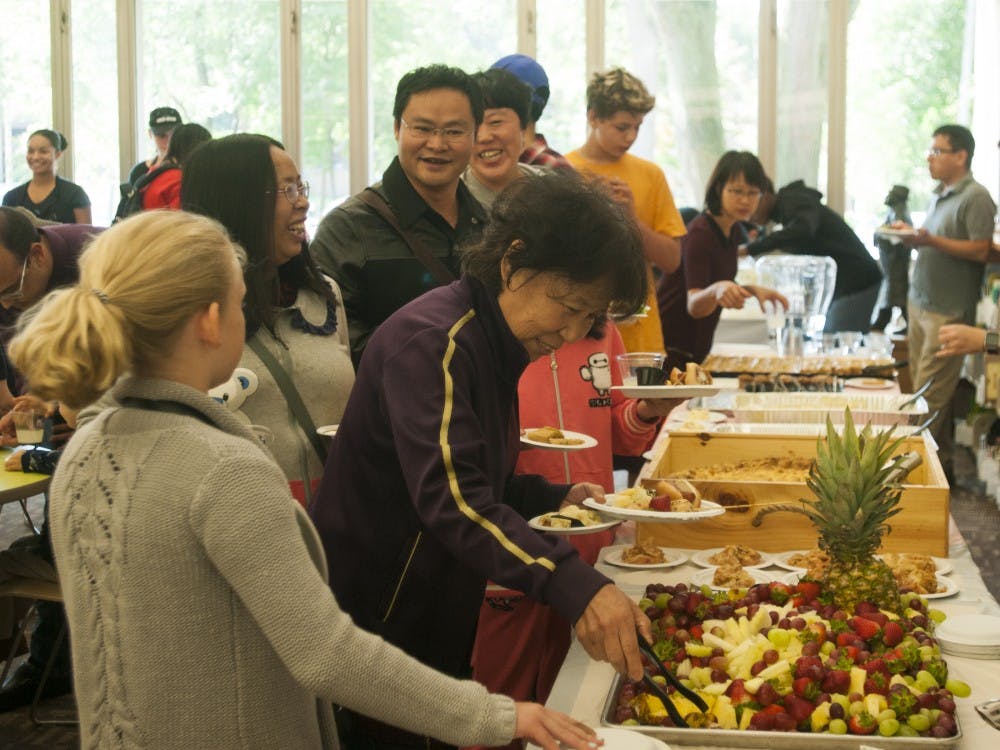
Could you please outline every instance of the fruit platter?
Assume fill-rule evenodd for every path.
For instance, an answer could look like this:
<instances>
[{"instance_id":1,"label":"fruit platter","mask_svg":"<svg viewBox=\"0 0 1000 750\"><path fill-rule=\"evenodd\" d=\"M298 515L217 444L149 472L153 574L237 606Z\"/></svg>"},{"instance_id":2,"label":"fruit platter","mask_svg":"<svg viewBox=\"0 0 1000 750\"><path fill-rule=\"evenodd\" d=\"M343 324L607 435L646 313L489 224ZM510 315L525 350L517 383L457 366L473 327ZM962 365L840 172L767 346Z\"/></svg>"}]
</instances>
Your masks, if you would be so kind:
<instances>
[{"instance_id":1,"label":"fruit platter","mask_svg":"<svg viewBox=\"0 0 1000 750\"><path fill-rule=\"evenodd\" d=\"M663 682L661 686L690 727L675 727L660 699L644 685L616 677L604 707L603 723L648 733L669 743L768 748L858 748L858 743L887 748L953 747L961 737L955 702L970 695L970 686L951 677L934 635L934 625L945 617L916 594L899 594L885 609L863 600L846 611L819 582L805 580L793 585L775 581L724 593L684 584L649 584L639 603L653 624L653 649L667 668L701 696L709 708L702 712ZM648 668L655 681L662 681L654 669Z\"/></svg>"},{"instance_id":2,"label":"fruit platter","mask_svg":"<svg viewBox=\"0 0 1000 750\"><path fill-rule=\"evenodd\" d=\"M616 682L609 694L603 721L649 731L670 742L773 748L857 748L859 743L888 748L951 747L961 737L955 702L972 692L966 683L951 678L934 633L935 623L945 618L917 594L902 592L891 568L878 553L883 538L893 530L888 522L898 513L906 458L897 452L902 440L868 426L858 432L848 411L841 436L828 418L826 442L820 442L806 483L815 496L796 510L811 522L829 562L818 579L761 582L717 592L707 586L648 584L639 603L652 624L652 650L666 668L707 705L703 710L663 682L662 700L647 683ZM687 728L671 719L664 700L668 700ZM655 682L659 664L646 665Z\"/></svg>"}]
</instances>

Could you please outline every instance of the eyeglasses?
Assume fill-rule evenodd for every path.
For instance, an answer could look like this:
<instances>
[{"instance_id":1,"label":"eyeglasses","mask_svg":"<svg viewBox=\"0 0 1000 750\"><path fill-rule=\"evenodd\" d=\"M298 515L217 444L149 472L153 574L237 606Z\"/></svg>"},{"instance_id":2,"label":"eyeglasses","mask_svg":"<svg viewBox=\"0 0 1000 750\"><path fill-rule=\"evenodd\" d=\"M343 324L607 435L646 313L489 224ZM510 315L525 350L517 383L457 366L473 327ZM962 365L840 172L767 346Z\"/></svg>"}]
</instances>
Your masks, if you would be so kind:
<instances>
[{"instance_id":1,"label":"eyeglasses","mask_svg":"<svg viewBox=\"0 0 1000 750\"><path fill-rule=\"evenodd\" d=\"M738 198L743 199L747 198L752 200L756 200L760 198L763 192L759 190L744 190L736 188L726 187L725 191Z\"/></svg>"},{"instance_id":2,"label":"eyeglasses","mask_svg":"<svg viewBox=\"0 0 1000 750\"><path fill-rule=\"evenodd\" d=\"M310 190L310 186L308 182L300 182L296 184L289 184L275 191L281 194L293 205L298 201L299 197L308 199Z\"/></svg>"},{"instance_id":3,"label":"eyeglasses","mask_svg":"<svg viewBox=\"0 0 1000 750\"><path fill-rule=\"evenodd\" d=\"M457 127L435 127L421 124L411 125L401 118L400 119L401 124L410 131L413 136L420 140L428 140L434 136L440 135L446 142L455 143L460 141L469 136L471 131L465 128Z\"/></svg>"},{"instance_id":4,"label":"eyeglasses","mask_svg":"<svg viewBox=\"0 0 1000 750\"><path fill-rule=\"evenodd\" d=\"M15 290L0 292L0 302L12 302L21 299L23 296L23 286L29 259L25 258L22 268L19 285Z\"/></svg>"},{"instance_id":5,"label":"eyeglasses","mask_svg":"<svg viewBox=\"0 0 1000 750\"><path fill-rule=\"evenodd\" d=\"M928 157L933 156L937 157L945 153L956 153L958 149L931 148L929 148L926 153Z\"/></svg>"}]
</instances>

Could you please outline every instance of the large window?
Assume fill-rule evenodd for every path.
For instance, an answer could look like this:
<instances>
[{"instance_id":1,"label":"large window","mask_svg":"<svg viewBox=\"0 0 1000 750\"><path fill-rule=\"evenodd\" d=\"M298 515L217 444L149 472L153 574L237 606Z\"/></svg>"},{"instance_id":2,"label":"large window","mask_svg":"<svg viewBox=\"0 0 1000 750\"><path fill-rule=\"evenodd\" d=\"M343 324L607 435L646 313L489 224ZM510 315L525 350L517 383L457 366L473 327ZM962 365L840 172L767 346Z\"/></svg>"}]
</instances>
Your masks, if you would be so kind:
<instances>
[{"instance_id":1,"label":"large window","mask_svg":"<svg viewBox=\"0 0 1000 750\"><path fill-rule=\"evenodd\" d=\"M828 67L829 49L828 0L779 0L777 53L778 69L777 153L774 178L777 187L798 179L826 193L826 148L828 121Z\"/></svg>"},{"instance_id":2,"label":"large window","mask_svg":"<svg viewBox=\"0 0 1000 750\"><path fill-rule=\"evenodd\" d=\"M444 5L436 0L372 0L369 4L369 94L371 121L370 141L372 145L369 169L371 180L378 179L397 151L393 133L392 111L397 81L410 69L434 63L445 63L472 72L488 68L495 60L517 50L516 31L517 27L516 0L496 0L490 3L455 3Z\"/></svg>"},{"instance_id":3,"label":"large window","mask_svg":"<svg viewBox=\"0 0 1000 750\"><path fill-rule=\"evenodd\" d=\"M36 129L52 127L51 90L49 40L49 3L45 0L0 0L0 16L4 21L0 26L0 123L0 188L3 193L31 178L25 159L28 136Z\"/></svg>"},{"instance_id":4,"label":"large window","mask_svg":"<svg viewBox=\"0 0 1000 750\"><path fill-rule=\"evenodd\" d=\"M846 177L848 218L866 242L885 214L884 198L894 183L910 187L910 211L924 212L934 184L929 176L925 154L936 126L955 121L968 123L968 114L959 112L959 95L970 83L963 72L963 45L968 17L968 0L864 0L858 3L849 23L848 54L847 158ZM976 159L988 160L996 158L989 141L977 150ZM880 63L872 64L873 49L884 50Z\"/></svg>"},{"instance_id":5,"label":"large window","mask_svg":"<svg viewBox=\"0 0 1000 750\"><path fill-rule=\"evenodd\" d=\"M74 180L84 188L91 199L93 223L105 226L113 218L119 199L119 161L117 91L117 60L115 44L115 25L108 20L114 17L115 0L90 0L72 4L73 51L73 115Z\"/></svg>"},{"instance_id":6,"label":"large window","mask_svg":"<svg viewBox=\"0 0 1000 750\"><path fill-rule=\"evenodd\" d=\"M678 205L701 207L706 183L717 160L727 149L757 150L757 65L758 49L756 20L744 0L610 0L607 7L605 54L607 67L622 66L640 78L657 98L657 106L647 117L633 152L663 166Z\"/></svg>"},{"instance_id":7,"label":"large window","mask_svg":"<svg viewBox=\"0 0 1000 750\"><path fill-rule=\"evenodd\" d=\"M236 132L257 132L281 139L280 42L278 18L279 0L172 0L168 2L142 2L139 10L137 47L140 51L141 70L138 114L142 133L146 132L148 112L156 107L169 106L177 109L185 122L196 122L206 127L216 137ZM150 140L140 152L155 152Z\"/></svg>"},{"instance_id":8,"label":"large window","mask_svg":"<svg viewBox=\"0 0 1000 750\"><path fill-rule=\"evenodd\" d=\"M583 145L587 135L585 90L587 82L586 63L586 23L585 2L581 0L563 0L559 2L538 3L537 24L537 47L536 58L546 71L550 86L550 99L537 126L538 131L544 135L550 147L564 154Z\"/></svg>"},{"instance_id":9,"label":"large window","mask_svg":"<svg viewBox=\"0 0 1000 750\"><path fill-rule=\"evenodd\" d=\"M351 193L350 184L348 97L348 63L347 0L305 0L302 7L301 126L302 148L300 171L311 184L309 228L313 229L327 212L343 201Z\"/></svg>"}]
</instances>

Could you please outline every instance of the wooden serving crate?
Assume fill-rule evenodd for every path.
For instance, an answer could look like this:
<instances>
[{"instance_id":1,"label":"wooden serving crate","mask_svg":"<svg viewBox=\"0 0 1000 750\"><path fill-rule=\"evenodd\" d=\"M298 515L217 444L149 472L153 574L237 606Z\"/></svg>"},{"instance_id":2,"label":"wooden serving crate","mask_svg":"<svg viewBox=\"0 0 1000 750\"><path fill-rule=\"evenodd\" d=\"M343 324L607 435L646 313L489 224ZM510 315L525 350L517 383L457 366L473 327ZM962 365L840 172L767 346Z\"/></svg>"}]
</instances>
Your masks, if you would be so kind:
<instances>
[{"instance_id":1,"label":"wooden serving crate","mask_svg":"<svg viewBox=\"0 0 1000 750\"><path fill-rule=\"evenodd\" d=\"M637 539L640 543L700 549L742 544L770 552L812 548L817 545L817 535L810 519L799 513L779 511L766 513L755 527L752 522L765 507L780 503L793 503L801 507L801 499L814 497L804 482L691 480L705 498L731 507L724 515L700 521L680 524L662 523L637 523ZM948 557L949 488L935 449L925 434L906 438L897 452L918 452L924 460L904 481L899 513L888 521L893 531L884 537L882 549L888 552L910 552ZM660 440L653 456L639 475L640 482L647 486L661 478L686 469L758 458L791 456L815 458L817 437L809 435L694 433L676 433Z\"/></svg>"}]
</instances>

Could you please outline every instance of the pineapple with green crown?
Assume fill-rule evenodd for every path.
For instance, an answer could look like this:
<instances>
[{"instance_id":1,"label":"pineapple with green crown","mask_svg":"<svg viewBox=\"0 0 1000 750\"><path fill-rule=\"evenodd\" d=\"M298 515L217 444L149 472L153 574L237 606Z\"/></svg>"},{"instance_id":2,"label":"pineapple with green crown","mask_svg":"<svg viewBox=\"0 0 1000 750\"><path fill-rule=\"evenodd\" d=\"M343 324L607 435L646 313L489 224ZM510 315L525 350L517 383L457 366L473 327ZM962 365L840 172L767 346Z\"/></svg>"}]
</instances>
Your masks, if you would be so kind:
<instances>
[{"instance_id":1,"label":"pineapple with green crown","mask_svg":"<svg viewBox=\"0 0 1000 750\"><path fill-rule=\"evenodd\" d=\"M822 584L837 606L851 614L858 602L869 601L884 610L900 613L899 589L891 570L877 555L883 536L892 530L887 521L901 510L898 506L902 490L900 483L893 478L900 457L891 458L904 439L892 437L892 430L873 432L870 424L858 433L848 408L845 413L842 437L827 417L826 440L818 440L817 457L811 468L807 485L816 496L816 500L802 500L808 506L801 511L815 524L819 537L819 546L828 552L831 563Z\"/></svg>"}]
</instances>

